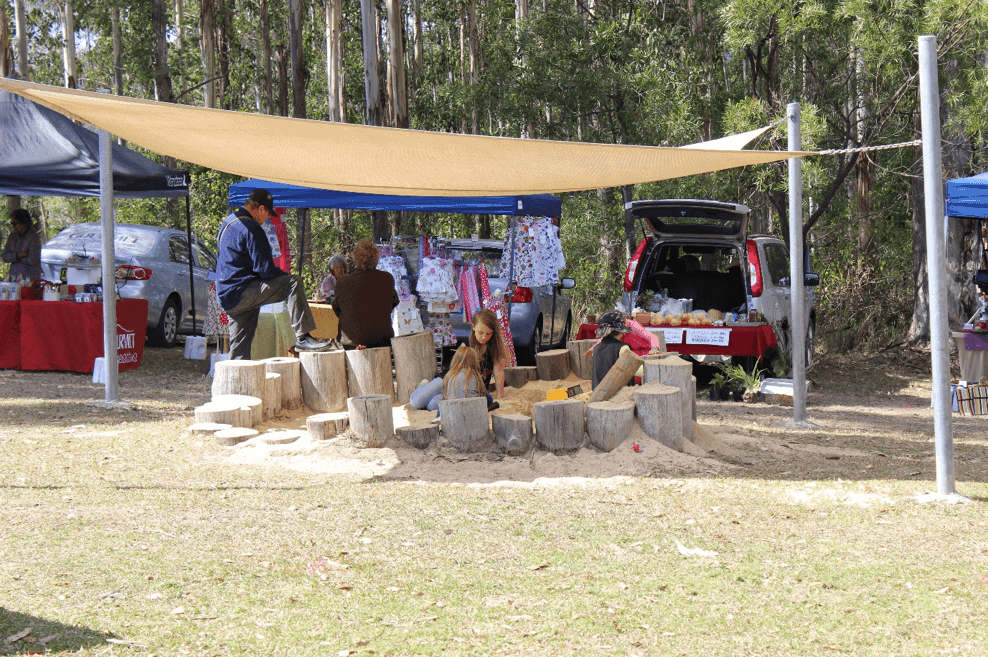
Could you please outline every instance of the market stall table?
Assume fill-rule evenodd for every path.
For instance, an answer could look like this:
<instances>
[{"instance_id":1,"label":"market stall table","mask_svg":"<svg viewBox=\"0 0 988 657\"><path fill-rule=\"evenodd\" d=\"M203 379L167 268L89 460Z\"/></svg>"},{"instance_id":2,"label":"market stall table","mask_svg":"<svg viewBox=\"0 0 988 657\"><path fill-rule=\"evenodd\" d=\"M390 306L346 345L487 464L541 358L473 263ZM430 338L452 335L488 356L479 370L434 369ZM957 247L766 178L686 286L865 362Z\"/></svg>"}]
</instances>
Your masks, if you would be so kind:
<instances>
[{"instance_id":1,"label":"market stall table","mask_svg":"<svg viewBox=\"0 0 988 657\"><path fill-rule=\"evenodd\" d=\"M770 324L757 324L753 325L736 325L720 327L707 326L699 327L644 326L649 331L663 330L666 349L684 354L748 356L761 357L768 348L777 344L773 329ZM581 324L575 339L594 339L598 324Z\"/></svg>"},{"instance_id":2,"label":"market stall table","mask_svg":"<svg viewBox=\"0 0 988 657\"><path fill-rule=\"evenodd\" d=\"M965 331L952 331L951 334L958 346L958 358L960 366L960 380L975 382L988 375L988 334L983 332Z\"/></svg>"},{"instance_id":3,"label":"market stall table","mask_svg":"<svg viewBox=\"0 0 988 657\"><path fill-rule=\"evenodd\" d=\"M103 302L84 303L52 301L20 301L20 356L22 370L58 370L91 373L96 358L103 356ZM141 361L146 335L148 302L142 299L121 299L116 302L119 371L136 369Z\"/></svg>"},{"instance_id":4,"label":"market stall table","mask_svg":"<svg viewBox=\"0 0 988 657\"><path fill-rule=\"evenodd\" d=\"M330 304L310 302L309 305L314 319L317 326L316 330L311 332L311 335L317 339L324 340L334 339L338 337L338 319Z\"/></svg>"},{"instance_id":5,"label":"market stall table","mask_svg":"<svg viewBox=\"0 0 988 657\"><path fill-rule=\"evenodd\" d=\"M21 358L20 353L20 301L0 301L0 369L20 369Z\"/></svg>"}]
</instances>

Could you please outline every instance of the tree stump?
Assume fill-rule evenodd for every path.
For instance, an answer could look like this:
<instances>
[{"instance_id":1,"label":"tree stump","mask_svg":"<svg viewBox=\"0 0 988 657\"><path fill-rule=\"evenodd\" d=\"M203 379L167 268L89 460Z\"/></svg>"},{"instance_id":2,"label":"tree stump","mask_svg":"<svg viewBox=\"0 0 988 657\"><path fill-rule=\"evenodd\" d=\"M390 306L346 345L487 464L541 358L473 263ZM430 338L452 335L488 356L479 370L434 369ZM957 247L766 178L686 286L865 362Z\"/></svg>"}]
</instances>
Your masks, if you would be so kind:
<instances>
[{"instance_id":1,"label":"tree stump","mask_svg":"<svg viewBox=\"0 0 988 657\"><path fill-rule=\"evenodd\" d=\"M206 422L199 422L188 427L189 431L196 435L211 435L220 430L232 428L232 425L224 423Z\"/></svg>"},{"instance_id":2,"label":"tree stump","mask_svg":"<svg viewBox=\"0 0 988 657\"><path fill-rule=\"evenodd\" d=\"M570 362L569 351L566 349L558 349L542 352L536 354L536 363L538 378L544 381L556 381L564 379L569 375L570 369Z\"/></svg>"},{"instance_id":3,"label":"tree stump","mask_svg":"<svg viewBox=\"0 0 988 657\"><path fill-rule=\"evenodd\" d=\"M258 435L259 431L249 428L236 427L215 432L214 436L218 444L225 446L234 446Z\"/></svg>"},{"instance_id":4,"label":"tree stump","mask_svg":"<svg viewBox=\"0 0 988 657\"><path fill-rule=\"evenodd\" d=\"M264 420L270 420L279 414L281 410L281 375L276 373L265 372L265 393L262 399L263 413Z\"/></svg>"},{"instance_id":5,"label":"tree stump","mask_svg":"<svg viewBox=\"0 0 988 657\"><path fill-rule=\"evenodd\" d=\"M695 384L692 374L692 362L674 355L654 360L646 360L644 367L643 383L657 381L663 384L678 388L682 394L680 401L682 405L683 431L683 437L688 440L692 439L692 426L693 408L695 404Z\"/></svg>"},{"instance_id":6,"label":"tree stump","mask_svg":"<svg viewBox=\"0 0 988 657\"><path fill-rule=\"evenodd\" d=\"M252 413L250 409L237 403L220 403L211 401L196 408L194 412L197 424L209 424L226 425L226 428L239 427L251 428L253 424Z\"/></svg>"},{"instance_id":7,"label":"tree stump","mask_svg":"<svg viewBox=\"0 0 988 657\"><path fill-rule=\"evenodd\" d=\"M305 406L314 411L325 412L335 412L344 409L349 395L346 372L346 356L342 350L321 352L300 352L301 386L302 394Z\"/></svg>"},{"instance_id":8,"label":"tree stump","mask_svg":"<svg viewBox=\"0 0 988 657\"><path fill-rule=\"evenodd\" d=\"M260 435L260 441L266 444L274 445L287 444L297 441L304 433L302 430L281 430L265 433Z\"/></svg>"},{"instance_id":9,"label":"tree stump","mask_svg":"<svg viewBox=\"0 0 988 657\"><path fill-rule=\"evenodd\" d=\"M435 440L439 437L439 425L434 423L425 423L396 428L396 435L402 440L412 446L419 449L425 449Z\"/></svg>"},{"instance_id":10,"label":"tree stump","mask_svg":"<svg viewBox=\"0 0 988 657\"><path fill-rule=\"evenodd\" d=\"M697 418L696 403L697 394L696 393L697 380L695 376L691 376L691 389L690 393L691 397L691 419L695 422Z\"/></svg>"},{"instance_id":11,"label":"tree stump","mask_svg":"<svg viewBox=\"0 0 988 657\"><path fill-rule=\"evenodd\" d=\"M388 394L349 397L346 402L348 411L350 425L357 438L365 442L365 446L369 448L379 448L384 446L388 439L395 435L391 404L392 399Z\"/></svg>"},{"instance_id":12,"label":"tree stump","mask_svg":"<svg viewBox=\"0 0 988 657\"><path fill-rule=\"evenodd\" d=\"M291 357L274 357L261 360L265 365L266 373L276 373L281 375L281 408L288 410L295 410L302 407L301 370L300 359Z\"/></svg>"},{"instance_id":13,"label":"tree stump","mask_svg":"<svg viewBox=\"0 0 988 657\"><path fill-rule=\"evenodd\" d=\"M347 378L350 396L388 395L391 401L395 401L394 383L392 375L391 350L388 346L375 348L345 351ZM435 359L435 352L433 347L433 359Z\"/></svg>"},{"instance_id":14,"label":"tree stump","mask_svg":"<svg viewBox=\"0 0 988 657\"><path fill-rule=\"evenodd\" d=\"M609 452L616 448L628 437L635 422L635 404L631 401L623 402L596 402L587 405L587 432L590 443L602 451Z\"/></svg>"},{"instance_id":15,"label":"tree stump","mask_svg":"<svg viewBox=\"0 0 988 657\"><path fill-rule=\"evenodd\" d=\"M634 377L635 373L642 364L642 359L629 349L622 349L619 358L600 382L589 398L589 403L607 401L612 397Z\"/></svg>"},{"instance_id":16,"label":"tree stump","mask_svg":"<svg viewBox=\"0 0 988 657\"><path fill-rule=\"evenodd\" d=\"M257 426L263 422L263 403L261 398L245 395L214 395L210 403L221 403L238 405L239 407L249 409L251 416L251 422L250 427ZM244 425L233 424L234 428L235 427Z\"/></svg>"},{"instance_id":17,"label":"tree stump","mask_svg":"<svg viewBox=\"0 0 988 657\"><path fill-rule=\"evenodd\" d=\"M533 405L536 431L536 440L538 444L549 451L568 450L576 450L582 446L585 432L585 425L586 403L581 400L567 399L568 400L538 402Z\"/></svg>"},{"instance_id":18,"label":"tree stump","mask_svg":"<svg viewBox=\"0 0 988 657\"><path fill-rule=\"evenodd\" d=\"M264 395L265 365L262 361L244 360L229 360L216 363L211 391L214 398L219 395L246 395L262 399Z\"/></svg>"},{"instance_id":19,"label":"tree stump","mask_svg":"<svg viewBox=\"0 0 988 657\"><path fill-rule=\"evenodd\" d=\"M508 367L504 368L505 382L505 386L520 388L524 386L527 382L539 380L536 366L518 366L516 367Z\"/></svg>"},{"instance_id":20,"label":"tree stump","mask_svg":"<svg viewBox=\"0 0 988 657\"><path fill-rule=\"evenodd\" d=\"M306 420L306 428L308 433L313 440L326 440L343 432L349 425L349 416L347 412L335 412L331 413L325 413L308 416Z\"/></svg>"},{"instance_id":21,"label":"tree stump","mask_svg":"<svg viewBox=\"0 0 988 657\"><path fill-rule=\"evenodd\" d=\"M472 397L470 398L443 400L439 402L439 409L441 416L442 433L453 447L461 452L468 453L480 451L490 445L490 418L488 414L486 397Z\"/></svg>"},{"instance_id":22,"label":"tree stump","mask_svg":"<svg viewBox=\"0 0 988 657\"><path fill-rule=\"evenodd\" d=\"M640 387L634 394L639 422L645 433L662 444L678 451L683 451L683 426L689 419L683 417L682 392L677 388L654 381Z\"/></svg>"},{"instance_id":23,"label":"tree stump","mask_svg":"<svg viewBox=\"0 0 988 657\"><path fill-rule=\"evenodd\" d=\"M585 353L596 344L597 340L589 339L582 340L572 340L567 343L567 351L569 352L570 366L571 370L575 373L582 379L592 379L592 354Z\"/></svg>"},{"instance_id":24,"label":"tree stump","mask_svg":"<svg viewBox=\"0 0 988 657\"><path fill-rule=\"evenodd\" d=\"M495 414L491 416L495 442L497 447L509 455L519 456L526 453L530 448L534 439L534 428L532 418L526 415L504 414Z\"/></svg>"},{"instance_id":25,"label":"tree stump","mask_svg":"<svg viewBox=\"0 0 988 657\"><path fill-rule=\"evenodd\" d=\"M393 337L391 343L394 361L395 383L397 401L402 404L408 403L412 394L419 386L422 380L431 380L436 376L437 364L435 344L431 332L421 331L405 335Z\"/></svg>"}]
</instances>

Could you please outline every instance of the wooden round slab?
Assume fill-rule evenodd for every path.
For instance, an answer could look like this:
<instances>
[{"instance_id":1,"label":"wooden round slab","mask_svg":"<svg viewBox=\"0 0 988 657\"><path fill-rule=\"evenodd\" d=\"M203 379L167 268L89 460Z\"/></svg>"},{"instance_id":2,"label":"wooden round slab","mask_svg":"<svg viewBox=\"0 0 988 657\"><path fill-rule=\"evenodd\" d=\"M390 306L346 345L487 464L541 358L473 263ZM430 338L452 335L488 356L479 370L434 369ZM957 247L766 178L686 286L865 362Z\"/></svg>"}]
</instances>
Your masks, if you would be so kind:
<instances>
[{"instance_id":1,"label":"wooden round slab","mask_svg":"<svg viewBox=\"0 0 988 657\"><path fill-rule=\"evenodd\" d=\"M258 435L258 430L241 427L233 427L233 428L217 431L214 435L218 444L225 446L234 446Z\"/></svg>"},{"instance_id":2,"label":"wooden round slab","mask_svg":"<svg viewBox=\"0 0 988 657\"><path fill-rule=\"evenodd\" d=\"M272 445L287 444L294 442L300 438L305 433L300 430L282 430L264 433L260 437L261 442Z\"/></svg>"},{"instance_id":3,"label":"wooden round slab","mask_svg":"<svg viewBox=\"0 0 988 657\"><path fill-rule=\"evenodd\" d=\"M224 423L210 422L201 422L189 426L187 431L200 435L211 435L218 431L232 428L232 425Z\"/></svg>"}]
</instances>

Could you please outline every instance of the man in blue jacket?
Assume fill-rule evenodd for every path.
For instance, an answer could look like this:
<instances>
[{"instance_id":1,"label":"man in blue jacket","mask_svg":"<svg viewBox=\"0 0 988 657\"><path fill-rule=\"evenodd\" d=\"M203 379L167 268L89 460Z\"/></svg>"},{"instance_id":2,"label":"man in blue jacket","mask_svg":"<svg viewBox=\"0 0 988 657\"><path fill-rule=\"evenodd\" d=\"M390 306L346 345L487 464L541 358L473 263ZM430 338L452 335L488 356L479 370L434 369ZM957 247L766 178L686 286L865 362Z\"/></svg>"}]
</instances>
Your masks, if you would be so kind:
<instances>
[{"instance_id":1,"label":"man in blue jacket","mask_svg":"<svg viewBox=\"0 0 988 657\"><path fill-rule=\"evenodd\" d=\"M307 302L303 283L297 275L288 274L275 266L268 238L261 226L274 212L273 197L267 189L254 189L245 204L224 219L219 230L217 242L218 257L216 273L217 291L221 306L230 319L231 359L249 359L254 335L261 306L286 300L296 335L295 350L300 351L324 351L330 349L331 343L313 338L310 334L316 326Z\"/></svg>"}]
</instances>

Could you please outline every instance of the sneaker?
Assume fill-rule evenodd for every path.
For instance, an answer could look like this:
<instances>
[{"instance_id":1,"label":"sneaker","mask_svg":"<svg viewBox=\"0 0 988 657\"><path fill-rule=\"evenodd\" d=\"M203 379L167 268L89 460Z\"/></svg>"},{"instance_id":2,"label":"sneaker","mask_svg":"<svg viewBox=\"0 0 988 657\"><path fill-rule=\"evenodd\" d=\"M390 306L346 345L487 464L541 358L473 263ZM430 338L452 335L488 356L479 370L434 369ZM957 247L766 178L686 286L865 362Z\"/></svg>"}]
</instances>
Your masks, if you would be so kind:
<instances>
[{"instance_id":1,"label":"sneaker","mask_svg":"<svg viewBox=\"0 0 988 657\"><path fill-rule=\"evenodd\" d=\"M304 351L311 352L329 351L332 347L332 343L328 341L319 340L308 334L304 336L296 339L295 350L300 352Z\"/></svg>"},{"instance_id":2,"label":"sneaker","mask_svg":"<svg viewBox=\"0 0 988 657\"><path fill-rule=\"evenodd\" d=\"M500 408L499 404L500 403L496 401L492 401L492 402L488 404L488 412L491 412Z\"/></svg>"}]
</instances>

